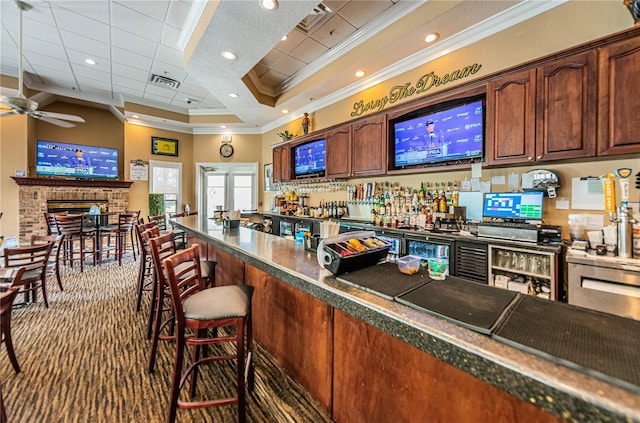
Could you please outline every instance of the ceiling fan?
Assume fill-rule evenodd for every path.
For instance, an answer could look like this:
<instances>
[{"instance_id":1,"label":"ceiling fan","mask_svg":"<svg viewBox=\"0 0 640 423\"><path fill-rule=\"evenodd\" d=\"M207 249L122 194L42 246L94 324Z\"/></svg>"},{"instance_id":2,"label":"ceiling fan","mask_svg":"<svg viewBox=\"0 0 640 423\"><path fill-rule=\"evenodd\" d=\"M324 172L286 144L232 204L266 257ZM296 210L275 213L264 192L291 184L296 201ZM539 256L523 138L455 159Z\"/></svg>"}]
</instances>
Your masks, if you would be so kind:
<instances>
[{"instance_id":1,"label":"ceiling fan","mask_svg":"<svg viewBox=\"0 0 640 423\"><path fill-rule=\"evenodd\" d=\"M13 0L20 11L19 44L19 92L17 96L2 96L2 103L11 108L11 111L0 114L0 116L4 116L14 114L25 114L41 120L58 126L68 128L76 126L68 121L85 123L84 119L78 116L59 113L40 111L38 109L38 103L25 97L23 91L22 35L22 13L31 9L32 6L20 0Z\"/></svg>"}]
</instances>

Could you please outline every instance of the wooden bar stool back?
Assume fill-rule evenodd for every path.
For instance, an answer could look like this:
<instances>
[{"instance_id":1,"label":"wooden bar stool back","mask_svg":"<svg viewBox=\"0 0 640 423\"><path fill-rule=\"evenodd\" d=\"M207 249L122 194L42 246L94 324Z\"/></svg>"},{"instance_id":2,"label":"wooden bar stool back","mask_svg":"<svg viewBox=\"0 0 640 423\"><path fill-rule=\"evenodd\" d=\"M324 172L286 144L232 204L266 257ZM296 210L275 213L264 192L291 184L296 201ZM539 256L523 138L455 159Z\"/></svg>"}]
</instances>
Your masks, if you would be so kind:
<instances>
[{"instance_id":1,"label":"wooden bar stool back","mask_svg":"<svg viewBox=\"0 0 640 423\"><path fill-rule=\"evenodd\" d=\"M107 242L106 246L101 240L100 244L102 249L100 256L101 258L106 251L108 259L110 251L114 251L115 256L117 257L119 266L122 266L122 258L128 249L128 245L130 245L134 262L136 259L135 248L132 233L134 226L134 224L137 220L137 215L133 213L119 213L118 218L118 222L116 226L109 226L101 227L99 236L102 238L107 236ZM111 246L111 237L113 234L115 241L115 246ZM130 239L130 244L126 243Z\"/></svg>"},{"instance_id":2,"label":"wooden bar stool back","mask_svg":"<svg viewBox=\"0 0 640 423\"><path fill-rule=\"evenodd\" d=\"M59 267L60 253L60 248L62 239L61 235L54 234L50 235L32 235L31 240L31 245L39 245L48 243L52 243L53 245L49 256L46 275L48 279L55 276L58 285L61 291L63 291L63 289Z\"/></svg>"},{"instance_id":3,"label":"wooden bar stool back","mask_svg":"<svg viewBox=\"0 0 640 423\"><path fill-rule=\"evenodd\" d=\"M11 268L23 268L24 272L20 279L16 278L11 286L19 288L20 293L24 293L26 304L31 301L35 302L37 298L37 291L40 290L46 307L49 307L46 285L46 275L49 256L54 243L48 243L44 244L14 248L5 248L4 253L4 267Z\"/></svg>"},{"instance_id":4,"label":"wooden bar stool back","mask_svg":"<svg viewBox=\"0 0 640 423\"><path fill-rule=\"evenodd\" d=\"M96 263L96 253L97 247L95 233L95 229L85 227L84 215L60 215L56 214L54 216L59 234L63 236L62 243L63 253L63 262L69 261L72 268L74 259L79 258L81 272L83 272L86 255L92 255L94 266ZM88 242L90 246L86 246Z\"/></svg>"},{"instance_id":5,"label":"wooden bar stool back","mask_svg":"<svg viewBox=\"0 0 640 423\"><path fill-rule=\"evenodd\" d=\"M152 258L149 251L148 242L143 237L143 232L153 227L157 226L155 222L147 223L141 223L139 220L134 226L134 230L139 248L140 259L140 263L138 275L137 292L136 311L139 312L141 307L142 299L144 292L152 290L153 278L153 267Z\"/></svg>"},{"instance_id":6,"label":"wooden bar stool back","mask_svg":"<svg viewBox=\"0 0 640 423\"><path fill-rule=\"evenodd\" d=\"M253 371L252 361L251 302L254 287L243 285L222 286L205 289L205 281L200 274L200 261L198 244L196 244L171 256L163 261L167 276L174 313L176 351L167 418L167 423L174 423L178 409L193 409L238 403L238 420L242 423L246 422L246 394L247 378L252 377ZM236 365L236 379L237 391L234 397L210 399L195 401L197 376L200 366L210 363L235 359ZM235 353L229 354L222 351L218 354L206 355L202 350L206 345L235 343ZM179 394L187 379L190 379L190 400L186 401L180 400ZM183 373L185 349L188 345L192 347L191 363ZM151 239L152 250L157 239Z\"/></svg>"}]
</instances>

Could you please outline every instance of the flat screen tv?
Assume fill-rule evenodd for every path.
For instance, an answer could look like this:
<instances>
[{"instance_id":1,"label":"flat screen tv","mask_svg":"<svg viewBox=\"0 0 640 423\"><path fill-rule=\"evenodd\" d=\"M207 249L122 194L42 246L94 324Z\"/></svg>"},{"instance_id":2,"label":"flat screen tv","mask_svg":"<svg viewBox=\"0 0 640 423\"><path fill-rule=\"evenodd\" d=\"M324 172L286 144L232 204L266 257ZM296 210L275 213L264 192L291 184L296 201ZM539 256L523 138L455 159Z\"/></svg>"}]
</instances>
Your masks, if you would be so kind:
<instances>
[{"instance_id":1,"label":"flat screen tv","mask_svg":"<svg viewBox=\"0 0 640 423\"><path fill-rule=\"evenodd\" d=\"M540 191L538 192L517 192L495 193L486 193L484 197L483 210L483 217L492 218L501 218L507 220L542 220L544 193Z\"/></svg>"},{"instance_id":2,"label":"flat screen tv","mask_svg":"<svg viewBox=\"0 0 640 423\"><path fill-rule=\"evenodd\" d=\"M447 163L468 162L483 158L484 150L485 99L484 95L453 100L430 106L390 120L389 124L390 138L393 142L391 147L393 162L391 166L395 169L418 167Z\"/></svg>"},{"instance_id":3,"label":"flat screen tv","mask_svg":"<svg viewBox=\"0 0 640 423\"><path fill-rule=\"evenodd\" d=\"M294 172L296 178L324 176L326 167L326 139L319 139L295 146L293 150Z\"/></svg>"},{"instance_id":4,"label":"flat screen tv","mask_svg":"<svg viewBox=\"0 0 640 423\"><path fill-rule=\"evenodd\" d=\"M43 176L50 176L84 178L118 179L118 149L58 142L42 140L37 140L36 147L36 175Z\"/></svg>"}]
</instances>

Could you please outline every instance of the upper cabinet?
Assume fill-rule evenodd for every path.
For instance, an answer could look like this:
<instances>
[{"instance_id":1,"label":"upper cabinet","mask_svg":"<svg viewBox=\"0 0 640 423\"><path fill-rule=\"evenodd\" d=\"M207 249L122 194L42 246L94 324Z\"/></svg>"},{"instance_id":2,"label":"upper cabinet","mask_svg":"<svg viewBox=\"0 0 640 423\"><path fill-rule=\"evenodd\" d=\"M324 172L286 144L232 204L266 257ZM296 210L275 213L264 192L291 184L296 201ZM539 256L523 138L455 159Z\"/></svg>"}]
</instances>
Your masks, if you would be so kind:
<instances>
[{"instance_id":1,"label":"upper cabinet","mask_svg":"<svg viewBox=\"0 0 640 423\"><path fill-rule=\"evenodd\" d=\"M272 161L273 163L273 182L288 182L291 178L291 165L290 146L286 144L276 147L274 147L272 151L273 157Z\"/></svg>"},{"instance_id":2,"label":"upper cabinet","mask_svg":"<svg viewBox=\"0 0 640 423\"><path fill-rule=\"evenodd\" d=\"M529 162L591 157L596 155L597 117L598 95L597 91L598 61L597 51L589 51L550 62L537 67L492 80L488 84L487 107L487 163L491 165L508 164L521 164Z\"/></svg>"},{"instance_id":3,"label":"upper cabinet","mask_svg":"<svg viewBox=\"0 0 640 423\"><path fill-rule=\"evenodd\" d=\"M537 68L536 124L536 160L552 160L595 156L596 146L597 74L597 54L595 50L555 61Z\"/></svg>"},{"instance_id":4,"label":"upper cabinet","mask_svg":"<svg viewBox=\"0 0 640 423\"><path fill-rule=\"evenodd\" d=\"M535 94L535 69L530 69L495 79L488 83L486 105L487 105L486 152L487 164L509 164L535 160Z\"/></svg>"},{"instance_id":5,"label":"upper cabinet","mask_svg":"<svg viewBox=\"0 0 640 423\"><path fill-rule=\"evenodd\" d=\"M640 36L631 39L619 42L599 49L599 98L598 155L628 154L640 152L640 126L638 114L640 107Z\"/></svg>"},{"instance_id":6,"label":"upper cabinet","mask_svg":"<svg viewBox=\"0 0 640 423\"><path fill-rule=\"evenodd\" d=\"M355 122L352 126L352 135L353 139L352 150L352 176L379 175L386 173L386 115L381 114Z\"/></svg>"},{"instance_id":7,"label":"upper cabinet","mask_svg":"<svg viewBox=\"0 0 640 423\"><path fill-rule=\"evenodd\" d=\"M342 178L351 176L352 144L352 134L351 125L344 126L327 132L326 137L326 178Z\"/></svg>"}]
</instances>

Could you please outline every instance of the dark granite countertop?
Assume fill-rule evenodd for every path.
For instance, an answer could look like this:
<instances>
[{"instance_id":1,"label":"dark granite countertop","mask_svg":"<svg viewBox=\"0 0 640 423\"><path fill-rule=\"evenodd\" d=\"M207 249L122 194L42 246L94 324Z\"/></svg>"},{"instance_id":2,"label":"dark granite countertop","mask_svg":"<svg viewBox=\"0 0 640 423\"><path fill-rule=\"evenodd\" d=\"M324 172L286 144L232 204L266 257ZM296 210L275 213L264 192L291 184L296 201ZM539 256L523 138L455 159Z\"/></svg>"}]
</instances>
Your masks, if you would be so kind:
<instances>
[{"instance_id":1,"label":"dark granite countertop","mask_svg":"<svg viewBox=\"0 0 640 423\"><path fill-rule=\"evenodd\" d=\"M235 256L277 278L409 344L482 380L557 416L571 422L640 422L640 395L633 392L512 347L466 328L338 281L330 272L319 265L315 253L304 250L303 245L287 239L244 228L224 229L211 220L202 221L194 217L172 219L187 232Z\"/></svg>"}]
</instances>

